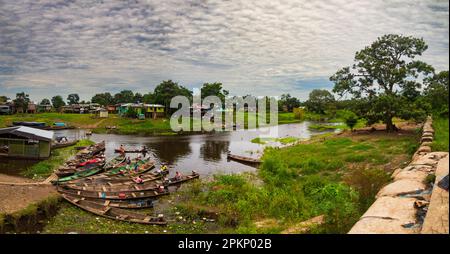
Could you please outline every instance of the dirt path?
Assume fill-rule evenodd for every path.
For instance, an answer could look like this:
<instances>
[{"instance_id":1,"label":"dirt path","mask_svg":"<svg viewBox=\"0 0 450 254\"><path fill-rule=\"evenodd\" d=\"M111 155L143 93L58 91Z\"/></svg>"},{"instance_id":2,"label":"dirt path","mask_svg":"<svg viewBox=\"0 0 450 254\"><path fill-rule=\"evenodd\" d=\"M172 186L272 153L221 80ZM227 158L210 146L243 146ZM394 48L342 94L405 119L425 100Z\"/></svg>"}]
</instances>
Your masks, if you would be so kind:
<instances>
[{"instance_id":1,"label":"dirt path","mask_svg":"<svg viewBox=\"0 0 450 254\"><path fill-rule=\"evenodd\" d=\"M0 174L0 182L10 183L12 184L0 184L0 213L11 213L23 209L32 203L35 203L52 195L57 193L55 189L52 185L48 184L41 184L31 179ZM22 185L27 183L27 185Z\"/></svg>"},{"instance_id":2,"label":"dirt path","mask_svg":"<svg viewBox=\"0 0 450 254\"><path fill-rule=\"evenodd\" d=\"M88 125L83 126L83 128L89 129L93 129L97 128L100 124L107 120L108 119L103 119L94 124Z\"/></svg>"}]
</instances>

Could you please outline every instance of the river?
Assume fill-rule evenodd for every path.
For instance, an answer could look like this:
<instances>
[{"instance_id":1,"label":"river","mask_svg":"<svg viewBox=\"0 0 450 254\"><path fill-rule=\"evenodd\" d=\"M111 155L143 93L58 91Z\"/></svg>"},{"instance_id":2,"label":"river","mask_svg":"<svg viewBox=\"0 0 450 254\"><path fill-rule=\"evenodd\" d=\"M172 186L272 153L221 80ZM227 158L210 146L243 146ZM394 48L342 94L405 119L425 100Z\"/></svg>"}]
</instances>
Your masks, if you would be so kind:
<instances>
[{"instance_id":1,"label":"river","mask_svg":"<svg viewBox=\"0 0 450 254\"><path fill-rule=\"evenodd\" d=\"M227 160L227 151L231 151L231 153L255 158L261 156L263 151L266 146L274 146L281 145L277 142L273 142L263 145L250 142L252 139L258 137L262 134L267 134L271 131L279 134L271 137L296 137L302 139L307 139L314 135L330 132L335 132L339 130L317 131L308 129L308 126L314 122L305 121L300 123L286 124L270 127L263 129L240 130L228 132L188 135L158 136L152 136L148 137L129 135L105 134L93 134L87 137L95 142L106 141L106 149L105 154L108 159L115 156L114 149L119 147L122 143L127 149L138 149L145 145L150 151L149 156L156 161L158 167L161 162L168 163L172 169L172 173L176 171L187 174L194 170L201 174L203 178L218 173L223 173L228 174L256 170L255 168L233 161ZM0 163L0 172L15 175L19 173L23 168L31 163L24 161L4 161ZM74 138L86 138L84 129L76 129L74 130L67 130L55 131L55 136L67 136L69 139ZM132 158L137 155L129 154Z\"/></svg>"}]
</instances>

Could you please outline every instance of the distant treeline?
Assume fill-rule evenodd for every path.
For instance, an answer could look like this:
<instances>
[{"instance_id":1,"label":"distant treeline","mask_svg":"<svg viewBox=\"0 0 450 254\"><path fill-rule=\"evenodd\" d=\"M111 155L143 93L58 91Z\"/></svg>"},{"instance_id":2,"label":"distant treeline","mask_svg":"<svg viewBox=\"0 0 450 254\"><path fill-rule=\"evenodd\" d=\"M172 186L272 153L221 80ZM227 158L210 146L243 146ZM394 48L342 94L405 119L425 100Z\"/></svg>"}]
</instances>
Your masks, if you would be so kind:
<instances>
[{"instance_id":1,"label":"distant treeline","mask_svg":"<svg viewBox=\"0 0 450 254\"><path fill-rule=\"evenodd\" d=\"M330 79L334 84L332 92L322 89L316 89L310 92L308 100L303 102L289 94L283 94L278 101L279 110L292 112L294 108L304 107L310 112L325 115L344 109L349 112L350 118L365 118L368 124L379 122L386 123L388 131L395 130L392 119L398 117L407 120L411 119L421 121L429 114L437 114L448 118L449 94L449 71L436 72L432 66L415 58L421 55L428 47L423 39L400 35L388 34L379 38L370 45L355 53L354 64L337 71ZM90 102L105 106L121 103L136 103L163 104L166 108L166 112L171 112L169 107L171 99L175 96L180 95L192 99L192 91L168 79L159 84L153 91L145 94L135 93L130 90L124 90L114 95L108 92L96 94L92 97ZM228 91L223 89L222 83L204 83L201 89L201 97L204 98L211 95L215 95L223 100L229 95ZM44 105L51 105L57 110L66 104L62 97L58 95L48 99L43 99L39 104ZM23 92L17 94L14 102L16 106L25 108L29 101L29 96ZM70 94L67 98L67 103L71 104L86 103L80 100L78 94ZM8 99L4 96L0 96L0 104Z\"/></svg>"}]
</instances>

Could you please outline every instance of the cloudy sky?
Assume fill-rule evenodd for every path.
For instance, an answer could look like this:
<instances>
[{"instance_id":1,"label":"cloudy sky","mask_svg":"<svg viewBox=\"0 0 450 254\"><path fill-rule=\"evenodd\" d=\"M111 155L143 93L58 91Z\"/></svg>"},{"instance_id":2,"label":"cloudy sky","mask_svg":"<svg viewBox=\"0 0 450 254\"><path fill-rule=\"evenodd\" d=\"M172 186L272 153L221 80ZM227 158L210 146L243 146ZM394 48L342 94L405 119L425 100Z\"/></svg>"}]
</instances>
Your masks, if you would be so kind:
<instances>
[{"instance_id":1,"label":"cloudy sky","mask_svg":"<svg viewBox=\"0 0 450 254\"><path fill-rule=\"evenodd\" d=\"M22 0L0 0L0 93L13 97L17 91L26 91L34 101L60 94L79 93L82 99L89 100L94 93L108 91L114 93L124 89L129 89L143 93L150 91L163 80L171 79L189 88L199 87L204 82L221 82L232 94L277 95L287 92L304 100L311 89L318 88L332 88L328 78L339 68L351 63L355 52L387 33L396 33L424 38L429 47L422 59L441 70L449 68L449 5L447 0L363 0L331 0L327 1L291 0L276 1L272 0L190 1L146 1L142 0L124 1L92 0L88 1Z\"/></svg>"}]
</instances>

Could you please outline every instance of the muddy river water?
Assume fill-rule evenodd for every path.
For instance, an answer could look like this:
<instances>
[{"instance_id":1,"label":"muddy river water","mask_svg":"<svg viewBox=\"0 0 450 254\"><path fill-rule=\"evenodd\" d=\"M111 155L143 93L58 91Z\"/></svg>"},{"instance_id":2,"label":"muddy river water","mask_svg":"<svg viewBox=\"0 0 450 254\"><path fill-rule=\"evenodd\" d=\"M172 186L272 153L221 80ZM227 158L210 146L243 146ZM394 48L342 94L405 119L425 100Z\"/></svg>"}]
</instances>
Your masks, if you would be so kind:
<instances>
[{"instance_id":1,"label":"muddy river water","mask_svg":"<svg viewBox=\"0 0 450 254\"><path fill-rule=\"evenodd\" d=\"M277 142L270 142L264 145L260 144L252 143L251 140L262 135L268 135L272 132L272 137L296 137L302 139L307 139L314 135L337 130L323 131L313 131L307 127L314 122L305 121L300 123L288 124L281 125L264 129L240 130L228 132L188 135L158 136L152 136L148 137L129 135L103 134L93 134L87 137L95 142L106 141L106 149L105 154L108 159L115 156L114 149L119 147L122 143L127 149L138 149L145 145L149 150L149 156L157 162L157 166L162 162L168 163L173 168L172 172L179 171L185 174L195 170L204 176L210 176L217 173L236 173L244 171L254 171L255 168L233 161L227 160L227 152L229 151L234 154L257 158L261 156L263 151L266 146L276 146L281 144ZM18 174L26 166L32 162L20 161L0 161L0 172L10 174ZM55 131L55 137L60 136L66 136L70 139L75 138L85 138L85 130L79 129L67 130ZM130 154L131 158L138 154Z\"/></svg>"}]
</instances>

